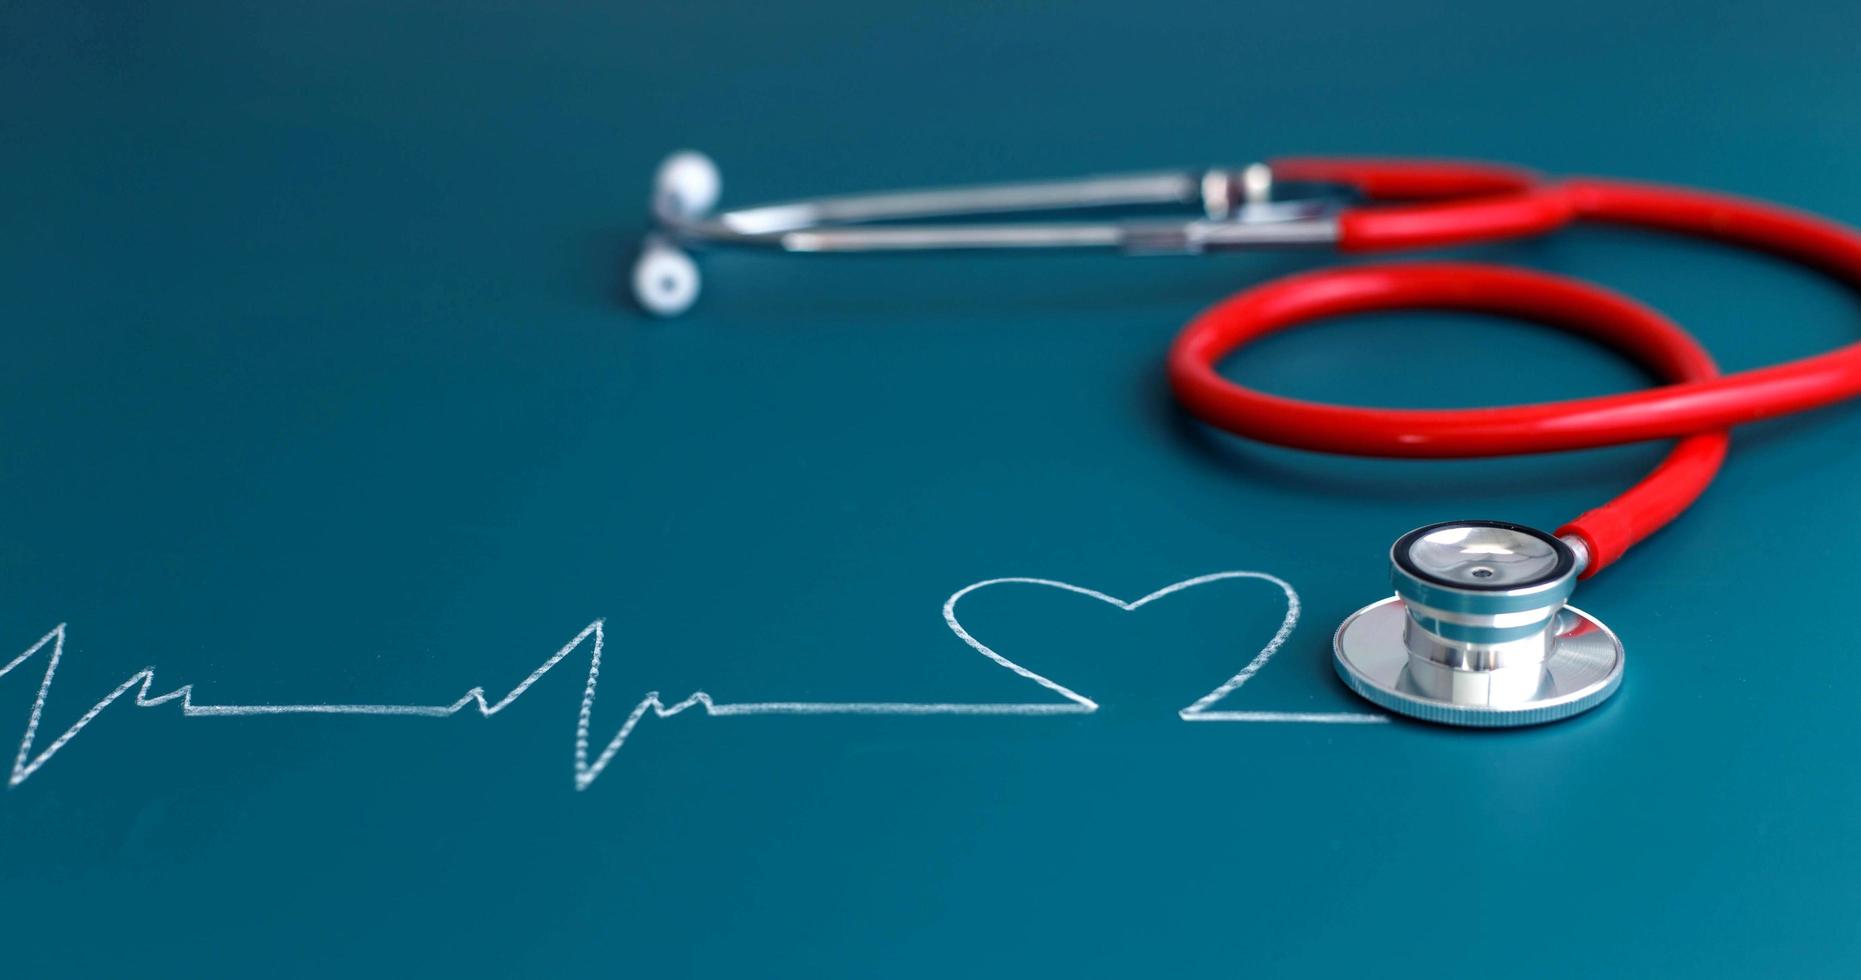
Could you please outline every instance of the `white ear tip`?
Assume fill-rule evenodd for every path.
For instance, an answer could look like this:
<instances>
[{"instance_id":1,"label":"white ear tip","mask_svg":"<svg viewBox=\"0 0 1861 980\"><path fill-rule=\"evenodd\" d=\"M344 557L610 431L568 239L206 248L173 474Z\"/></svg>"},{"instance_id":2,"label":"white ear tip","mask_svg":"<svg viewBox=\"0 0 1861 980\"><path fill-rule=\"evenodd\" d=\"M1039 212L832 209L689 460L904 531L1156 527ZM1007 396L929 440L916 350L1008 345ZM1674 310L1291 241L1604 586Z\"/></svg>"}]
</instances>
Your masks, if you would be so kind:
<instances>
[{"instance_id":1,"label":"white ear tip","mask_svg":"<svg viewBox=\"0 0 1861 980\"><path fill-rule=\"evenodd\" d=\"M717 204L721 191L721 176L714 162L707 156L697 151L685 150L670 155L660 165L654 178L654 203L661 212L680 217L694 217L708 213Z\"/></svg>"},{"instance_id":2,"label":"white ear tip","mask_svg":"<svg viewBox=\"0 0 1861 980\"><path fill-rule=\"evenodd\" d=\"M634 266L632 283L636 299L647 312L664 318L683 314L696 302L700 287L700 275L692 258L684 251L656 237L644 245Z\"/></svg>"}]
</instances>

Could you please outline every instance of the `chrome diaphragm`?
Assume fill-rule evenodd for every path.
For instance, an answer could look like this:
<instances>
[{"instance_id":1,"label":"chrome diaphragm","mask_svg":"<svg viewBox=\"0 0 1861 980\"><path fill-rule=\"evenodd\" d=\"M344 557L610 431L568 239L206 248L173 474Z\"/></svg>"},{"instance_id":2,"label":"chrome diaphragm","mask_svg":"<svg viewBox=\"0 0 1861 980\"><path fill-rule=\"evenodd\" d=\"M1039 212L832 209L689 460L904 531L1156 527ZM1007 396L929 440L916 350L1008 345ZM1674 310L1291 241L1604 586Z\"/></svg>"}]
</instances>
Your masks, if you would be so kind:
<instances>
[{"instance_id":1,"label":"chrome diaphragm","mask_svg":"<svg viewBox=\"0 0 1861 980\"><path fill-rule=\"evenodd\" d=\"M1402 536L1391 549L1392 596L1359 610L1343 622L1334 638L1334 664L1340 677L1354 692L1391 711L1434 722L1475 727L1508 727L1543 723L1576 715L1605 701L1620 685L1624 661L1621 643L1600 621L1566 604L1585 560L1576 547L1550 534L1520 525L1490 521L1459 521L1425 526Z\"/></svg>"}]
</instances>

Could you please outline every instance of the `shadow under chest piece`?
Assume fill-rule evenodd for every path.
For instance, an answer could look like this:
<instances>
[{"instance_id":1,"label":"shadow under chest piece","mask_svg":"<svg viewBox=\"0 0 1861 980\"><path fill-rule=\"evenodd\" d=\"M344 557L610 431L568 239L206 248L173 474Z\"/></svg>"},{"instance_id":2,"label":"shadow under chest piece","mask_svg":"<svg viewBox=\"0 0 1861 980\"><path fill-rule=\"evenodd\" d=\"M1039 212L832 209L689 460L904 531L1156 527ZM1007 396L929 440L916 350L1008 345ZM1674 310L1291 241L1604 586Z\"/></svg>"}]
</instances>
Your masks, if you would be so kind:
<instances>
[{"instance_id":1,"label":"shadow under chest piece","mask_svg":"<svg viewBox=\"0 0 1861 980\"><path fill-rule=\"evenodd\" d=\"M1623 648L1616 636L1594 617L1566 605L1585 560L1578 547L1542 531L1505 522L1465 521L1428 525L1403 535L1391 549L1391 576L1395 594L1358 611L1343 622L1334 637L1334 664L1344 683L1361 696L1392 711L1436 722L1485 727L1529 725L1572 716L1606 700L1622 680Z\"/></svg>"}]
</instances>

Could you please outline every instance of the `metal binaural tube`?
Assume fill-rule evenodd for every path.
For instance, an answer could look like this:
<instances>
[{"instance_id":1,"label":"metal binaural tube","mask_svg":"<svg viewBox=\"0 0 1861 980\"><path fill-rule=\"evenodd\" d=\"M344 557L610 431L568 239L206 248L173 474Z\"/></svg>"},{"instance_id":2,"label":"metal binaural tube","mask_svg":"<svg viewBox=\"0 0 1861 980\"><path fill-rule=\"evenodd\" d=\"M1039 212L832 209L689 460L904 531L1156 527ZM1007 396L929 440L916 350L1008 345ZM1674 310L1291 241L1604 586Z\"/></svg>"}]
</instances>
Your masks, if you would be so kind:
<instances>
[{"instance_id":1,"label":"metal binaural tube","mask_svg":"<svg viewBox=\"0 0 1861 980\"><path fill-rule=\"evenodd\" d=\"M722 178L709 158L692 150L669 156L657 173L651 202L656 231L636 261L633 290L645 310L663 316L677 316L696 302L702 280L686 251L706 246L758 247L796 254L961 251L1102 250L1138 254L1176 254L1331 245L1341 238L1333 200L1325 193L1308 200L1274 201L1272 171L1263 163L1241 169L1182 170L828 196L716 212ZM1169 219L1132 219L1102 216L1094 220L981 221L948 220L995 215L1034 215L1149 207L1197 208L1202 214Z\"/></svg>"}]
</instances>

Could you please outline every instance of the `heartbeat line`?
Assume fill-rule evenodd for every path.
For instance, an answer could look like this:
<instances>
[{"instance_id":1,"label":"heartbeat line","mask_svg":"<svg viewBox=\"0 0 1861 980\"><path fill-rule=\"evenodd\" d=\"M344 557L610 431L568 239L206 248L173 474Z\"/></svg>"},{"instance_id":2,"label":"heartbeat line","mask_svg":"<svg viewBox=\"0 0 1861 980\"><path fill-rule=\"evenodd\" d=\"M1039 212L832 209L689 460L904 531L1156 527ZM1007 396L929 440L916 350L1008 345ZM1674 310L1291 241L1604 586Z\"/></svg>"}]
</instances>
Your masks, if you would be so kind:
<instances>
[{"instance_id":1,"label":"heartbeat line","mask_svg":"<svg viewBox=\"0 0 1861 980\"><path fill-rule=\"evenodd\" d=\"M1098 703L999 654L969 633L956 618L956 607L963 598L983 588L1005 585L1029 585L1058 589L1092 598L1129 612L1176 592L1213 582L1234 579L1257 579L1278 585L1287 600L1287 614L1273 637L1240 671L1178 713L1184 721L1294 722L1359 724L1387 722L1385 715L1335 712L1273 712L1208 710L1255 676L1288 638L1301 612L1297 593L1283 580L1262 572L1233 571L1214 573L1178 582L1132 601L1056 580L1018 577L990 579L968 585L952 594L943 605L944 623L967 646L999 666L1058 695L1062 700L1037 702L827 702L777 701L720 703L701 690L669 705L653 690L636 703L613 736L590 762L591 729L605 642L605 620L595 619L495 702L488 699L483 687L474 687L452 702L425 704L196 704L191 683L154 695L156 667L146 667L129 676L41 750L33 754L44 711L65 647L67 624L58 625L0 669L0 680L49 648L44 670L8 780L9 789L32 777L111 705L133 692L133 705L148 708L179 701L182 717L236 717L292 715L346 715L448 718L472 708L487 719L510 706L578 648L589 646L588 668L577 720L573 750L574 787L585 791L605 770L646 715L667 719L695 707L711 717L770 715L955 715L1036 716L1083 715L1098 711Z\"/></svg>"}]
</instances>

